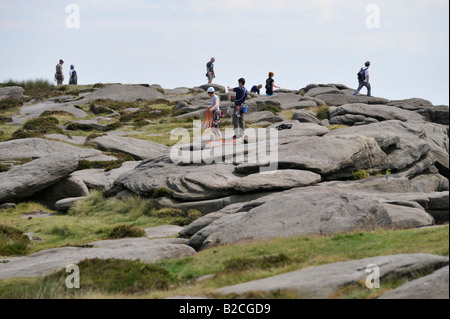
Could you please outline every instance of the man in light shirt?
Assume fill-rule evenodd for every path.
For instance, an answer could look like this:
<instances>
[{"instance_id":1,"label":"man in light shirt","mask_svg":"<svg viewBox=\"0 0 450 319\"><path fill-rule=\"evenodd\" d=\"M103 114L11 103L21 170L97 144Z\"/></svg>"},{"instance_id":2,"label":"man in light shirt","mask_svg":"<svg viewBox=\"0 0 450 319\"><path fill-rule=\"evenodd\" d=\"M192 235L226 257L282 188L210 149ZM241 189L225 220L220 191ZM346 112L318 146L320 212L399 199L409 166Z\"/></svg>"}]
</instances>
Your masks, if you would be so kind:
<instances>
[{"instance_id":1,"label":"man in light shirt","mask_svg":"<svg viewBox=\"0 0 450 319\"><path fill-rule=\"evenodd\" d=\"M359 84L358 89L354 92L354 96L358 95L361 89L365 86L367 89L367 96L371 96L370 71L369 73L370 62L368 61L365 63L365 67L362 68L358 74L358 78Z\"/></svg>"}]
</instances>

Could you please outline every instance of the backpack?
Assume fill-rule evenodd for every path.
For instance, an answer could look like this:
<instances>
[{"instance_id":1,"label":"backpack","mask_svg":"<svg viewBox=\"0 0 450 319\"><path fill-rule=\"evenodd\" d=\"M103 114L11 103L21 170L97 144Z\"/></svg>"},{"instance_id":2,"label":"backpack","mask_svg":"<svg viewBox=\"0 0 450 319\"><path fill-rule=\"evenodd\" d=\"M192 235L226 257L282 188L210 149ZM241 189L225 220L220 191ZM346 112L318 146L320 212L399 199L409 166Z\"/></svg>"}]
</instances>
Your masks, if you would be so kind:
<instances>
[{"instance_id":1,"label":"backpack","mask_svg":"<svg viewBox=\"0 0 450 319\"><path fill-rule=\"evenodd\" d=\"M365 74L367 69L361 68L361 70L357 73L358 81L361 82L365 81L366 77Z\"/></svg>"}]
</instances>

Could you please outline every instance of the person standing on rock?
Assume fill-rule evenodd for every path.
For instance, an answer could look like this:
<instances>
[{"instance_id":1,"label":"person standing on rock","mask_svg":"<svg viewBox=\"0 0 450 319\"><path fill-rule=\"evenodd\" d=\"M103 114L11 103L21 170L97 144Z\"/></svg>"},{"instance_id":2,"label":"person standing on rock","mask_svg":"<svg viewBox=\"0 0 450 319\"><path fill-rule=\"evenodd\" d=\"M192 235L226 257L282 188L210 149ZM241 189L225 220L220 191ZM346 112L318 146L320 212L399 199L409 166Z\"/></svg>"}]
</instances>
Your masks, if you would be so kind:
<instances>
[{"instance_id":1,"label":"person standing on rock","mask_svg":"<svg viewBox=\"0 0 450 319\"><path fill-rule=\"evenodd\" d=\"M360 72L358 72L358 78L359 84L358 89L354 92L354 96L358 95L361 90L364 86L367 88L367 96L371 96L370 71L369 73L370 62L368 60L365 64L365 67L361 68Z\"/></svg>"},{"instance_id":2,"label":"person standing on rock","mask_svg":"<svg viewBox=\"0 0 450 319\"><path fill-rule=\"evenodd\" d=\"M233 139L239 138L243 136L245 127L244 126L244 113L243 106L248 96L248 92L245 86L245 82L246 82L244 78L241 78L238 80L239 86L235 88L228 86L228 90L236 92L235 105L235 109L233 113L233 125L235 133Z\"/></svg>"},{"instance_id":3,"label":"person standing on rock","mask_svg":"<svg viewBox=\"0 0 450 319\"><path fill-rule=\"evenodd\" d=\"M61 58L56 66L55 80L56 80L58 86L63 84L64 78L63 71L63 67L64 62Z\"/></svg>"},{"instance_id":4,"label":"person standing on rock","mask_svg":"<svg viewBox=\"0 0 450 319\"><path fill-rule=\"evenodd\" d=\"M212 129L215 135L216 140L220 140L219 125L221 117L220 105L220 101L219 97L215 94L215 90L213 87L209 87L207 91L212 100L211 99L211 104L208 108L207 110L212 112L212 119L213 125Z\"/></svg>"},{"instance_id":5,"label":"person standing on rock","mask_svg":"<svg viewBox=\"0 0 450 319\"><path fill-rule=\"evenodd\" d=\"M76 70L74 69L74 65L72 65L70 66L69 77L69 84L77 85L77 79L78 79Z\"/></svg>"},{"instance_id":6,"label":"person standing on rock","mask_svg":"<svg viewBox=\"0 0 450 319\"><path fill-rule=\"evenodd\" d=\"M208 79L208 84L211 84L214 78L215 78L214 65L215 59L213 56L210 61L207 63L206 68L207 71L206 76Z\"/></svg>"},{"instance_id":7,"label":"person standing on rock","mask_svg":"<svg viewBox=\"0 0 450 319\"><path fill-rule=\"evenodd\" d=\"M274 87L279 88L281 87L276 85L275 85L273 80L274 74L273 72L269 72L268 76L269 76L267 80L266 81L266 85L265 87L266 91L266 95L269 96L273 96L274 92L273 93Z\"/></svg>"}]
</instances>

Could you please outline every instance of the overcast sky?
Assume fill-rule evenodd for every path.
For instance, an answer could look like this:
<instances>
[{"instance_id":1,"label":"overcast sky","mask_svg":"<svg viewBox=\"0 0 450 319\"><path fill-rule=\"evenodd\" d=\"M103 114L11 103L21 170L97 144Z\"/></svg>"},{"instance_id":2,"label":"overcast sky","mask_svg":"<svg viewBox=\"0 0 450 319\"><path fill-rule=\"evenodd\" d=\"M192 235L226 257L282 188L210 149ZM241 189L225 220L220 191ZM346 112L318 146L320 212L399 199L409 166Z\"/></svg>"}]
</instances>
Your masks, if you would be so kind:
<instances>
[{"instance_id":1,"label":"overcast sky","mask_svg":"<svg viewBox=\"0 0 450 319\"><path fill-rule=\"evenodd\" d=\"M70 64L74 64L79 76L79 84L108 83L137 83L160 84L163 88L192 87L206 83L206 64L211 57L215 56L216 84L235 86L239 77L246 77L248 87L254 84L264 83L269 71L274 71L276 84L288 89L299 89L311 83L341 83L353 88L357 86L356 74L365 61L371 60L372 95L393 99L418 97L427 99L436 105L449 104L449 0L194 0L91 0L47 1L0 0L0 82L11 78L17 80L43 78L53 81L55 66L60 58L65 59L64 70L67 79Z\"/></svg>"}]
</instances>

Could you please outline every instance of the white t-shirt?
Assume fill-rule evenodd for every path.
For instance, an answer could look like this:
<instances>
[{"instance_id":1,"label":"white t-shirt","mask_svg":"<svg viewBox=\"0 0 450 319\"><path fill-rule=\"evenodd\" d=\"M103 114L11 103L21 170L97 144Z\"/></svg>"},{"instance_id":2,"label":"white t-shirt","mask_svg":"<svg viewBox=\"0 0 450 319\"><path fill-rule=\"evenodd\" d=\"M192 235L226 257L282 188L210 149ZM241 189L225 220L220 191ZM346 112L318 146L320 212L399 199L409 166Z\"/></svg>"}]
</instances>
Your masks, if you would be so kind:
<instances>
[{"instance_id":1,"label":"white t-shirt","mask_svg":"<svg viewBox=\"0 0 450 319\"><path fill-rule=\"evenodd\" d=\"M369 68L366 68L365 73L365 78L364 82L368 83L367 82L370 75L370 73Z\"/></svg>"}]
</instances>

